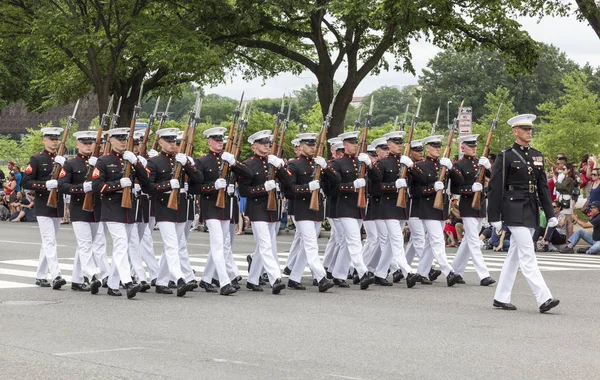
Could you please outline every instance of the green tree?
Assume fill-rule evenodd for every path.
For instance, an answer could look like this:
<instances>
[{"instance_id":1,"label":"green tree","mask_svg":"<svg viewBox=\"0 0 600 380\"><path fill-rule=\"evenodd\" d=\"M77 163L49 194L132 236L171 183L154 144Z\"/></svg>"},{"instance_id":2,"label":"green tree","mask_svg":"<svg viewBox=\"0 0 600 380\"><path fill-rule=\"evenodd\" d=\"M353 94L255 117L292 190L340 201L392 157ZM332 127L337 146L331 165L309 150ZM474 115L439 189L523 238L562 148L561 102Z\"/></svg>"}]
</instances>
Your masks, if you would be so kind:
<instances>
[{"instance_id":1,"label":"green tree","mask_svg":"<svg viewBox=\"0 0 600 380\"><path fill-rule=\"evenodd\" d=\"M481 154L487 138L493 120L498 116L498 120L497 127L493 134L493 138L490 145L490 152L496 154L503 149L511 145L514 141L511 128L507 123L508 120L517 114L514 104L514 98L511 97L507 88L500 87L494 92L486 93L486 102L484 106L485 114L479 118L477 122L473 124L473 134L479 134L478 142L481 149L479 153ZM498 110L502 103L502 108L499 115Z\"/></svg>"},{"instance_id":2,"label":"green tree","mask_svg":"<svg viewBox=\"0 0 600 380\"><path fill-rule=\"evenodd\" d=\"M565 89L565 94L556 103L548 102L539 106L539 110L542 112L539 130L535 137L535 146L548 156L553 157L559 152L565 152L571 160L575 161L585 153L597 153L600 136L597 131L600 120L600 104L598 100L598 96L589 90L587 78L584 73L572 73L565 75L563 82Z\"/></svg>"}]
</instances>

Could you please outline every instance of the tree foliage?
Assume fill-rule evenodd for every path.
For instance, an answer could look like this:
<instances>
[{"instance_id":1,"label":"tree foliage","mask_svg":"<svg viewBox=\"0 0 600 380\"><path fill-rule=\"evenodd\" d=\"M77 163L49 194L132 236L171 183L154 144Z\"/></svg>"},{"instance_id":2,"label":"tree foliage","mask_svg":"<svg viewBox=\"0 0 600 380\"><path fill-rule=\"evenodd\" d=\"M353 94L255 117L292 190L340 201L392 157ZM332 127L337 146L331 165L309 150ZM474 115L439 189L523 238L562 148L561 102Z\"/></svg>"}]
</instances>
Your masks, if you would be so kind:
<instances>
[{"instance_id":1,"label":"tree foliage","mask_svg":"<svg viewBox=\"0 0 600 380\"><path fill-rule=\"evenodd\" d=\"M511 145L514 141L511 128L507 123L508 120L516 115L514 103L514 98L511 97L507 88L498 87L495 92L486 94L486 102L484 106L485 112L483 116L479 118L477 122L473 124L473 134L479 134L478 142L481 149L479 153L482 152L493 120L498 116L497 128L494 132L490 147L490 153L496 154L503 149ZM499 116L498 111L501 103L502 105Z\"/></svg>"}]
</instances>

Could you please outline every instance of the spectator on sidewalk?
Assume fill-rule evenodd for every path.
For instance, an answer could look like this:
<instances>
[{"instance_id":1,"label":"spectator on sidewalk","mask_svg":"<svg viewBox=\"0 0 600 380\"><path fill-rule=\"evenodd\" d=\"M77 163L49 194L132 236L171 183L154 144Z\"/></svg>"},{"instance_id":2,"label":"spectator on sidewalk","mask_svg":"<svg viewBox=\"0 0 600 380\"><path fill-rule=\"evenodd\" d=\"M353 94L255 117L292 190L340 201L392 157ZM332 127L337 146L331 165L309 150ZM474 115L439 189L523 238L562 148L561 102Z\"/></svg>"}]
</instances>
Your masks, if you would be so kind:
<instances>
[{"instance_id":1,"label":"spectator on sidewalk","mask_svg":"<svg viewBox=\"0 0 600 380\"><path fill-rule=\"evenodd\" d=\"M540 251L545 252L552 251L554 252L559 250L553 246L565 244L567 242L566 231L566 218L560 202L556 201L553 201L553 208L556 216L558 220L558 225L554 227L548 227L543 238L541 242L541 246Z\"/></svg>"},{"instance_id":2,"label":"spectator on sidewalk","mask_svg":"<svg viewBox=\"0 0 600 380\"><path fill-rule=\"evenodd\" d=\"M21 186L22 174L19 167L15 165L15 163L11 161L8 165L8 170L9 168L10 173L14 174L17 184L16 188L14 189L17 191L21 191Z\"/></svg>"},{"instance_id":3,"label":"spectator on sidewalk","mask_svg":"<svg viewBox=\"0 0 600 380\"><path fill-rule=\"evenodd\" d=\"M557 201L559 201L563 210L563 212L566 218L567 237L570 237L573 233L573 221L572 217L575 200L572 197L574 189L578 189L578 183L574 165L571 163L567 163L562 170L560 168L556 177L555 189L559 194Z\"/></svg>"},{"instance_id":4,"label":"spectator on sidewalk","mask_svg":"<svg viewBox=\"0 0 600 380\"><path fill-rule=\"evenodd\" d=\"M568 240L568 245L561 249L559 252L564 253L574 253L574 248L581 238L592 247L587 248L581 248L576 251L579 253L584 253L592 255L597 255L600 250L600 201L596 201L591 204L592 218L587 222L583 222L575 214L574 217L575 222L582 228L576 231ZM585 228L593 228L593 232L586 231Z\"/></svg>"},{"instance_id":5,"label":"spectator on sidewalk","mask_svg":"<svg viewBox=\"0 0 600 380\"><path fill-rule=\"evenodd\" d=\"M34 192L28 192L26 196L22 199L21 199L19 207L20 211L17 213L11 216L11 222L36 222L37 220L35 216L34 206L34 202L33 200L34 196ZM23 194L20 191L19 194Z\"/></svg>"},{"instance_id":6,"label":"spectator on sidewalk","mask_svg":"<svg viewBox=\"0 0 600 380\"><path fill-rule=\"evenodd\" d=\"M590 172L591 185L589 189L589 195L587 199L587 205L583 209L586 214L590 213L589 209L591 204L595 201L600 201L600 169L596 168Z\"/></svg>"},{"instance_id":7,"label":"spectator on sidewalk","mask_svg":"<svg viewBox=\"0 0 600 380\"><path fill-rule=\"evenodd\" d=\"M593 180L591 177L591 175L595 165L594 161L588 154L584 154L581 159L579 168L579 172L581 180L580 184L580 188L583 189L583 196L587 199L589 199L591 186L592 186Z\"/></svg>"}]
</instances>

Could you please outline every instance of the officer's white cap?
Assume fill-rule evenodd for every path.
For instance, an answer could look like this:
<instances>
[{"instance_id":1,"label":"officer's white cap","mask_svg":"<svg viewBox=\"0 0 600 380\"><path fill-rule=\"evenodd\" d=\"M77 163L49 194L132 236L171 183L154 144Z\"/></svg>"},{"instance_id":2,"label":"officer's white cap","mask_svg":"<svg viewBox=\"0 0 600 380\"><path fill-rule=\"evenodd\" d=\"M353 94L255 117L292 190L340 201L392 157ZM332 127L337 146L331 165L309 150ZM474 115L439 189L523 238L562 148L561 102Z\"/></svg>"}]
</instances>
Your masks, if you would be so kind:
<instances>
[{"instance_id":1,"label":"officer's white cap","mask_svg":"<svg viewBox=\"0 0 600 380\"><path fill-rule=\"evenodd\" d=\"M374 153L376 152L376 148L373 144L369 144L371 145L368 145L366 150L368 151L366 152Z\"/></svg>"},{"instance_id":2,"label":"officer's white cap","mask_svg":"<svg viewBox=\"0 0 600 380\"><path fill-rule=\"evenodd\" d=\"M328 143L332 145L337 143L342 142L342 139L338 137L335 137L328 139Z\"/></svg>"},{"instance_id":3,"label":"officer's white cap","mask_svg":"<svg viewBox=\"0 0 600 380\"><path fill-rule=\"evenodd\" d=\"M507 123L512 127L523 127L527 128L528 127L532 128L533 126L533 122L536 118L536 115L530 114L523 114L514 117L508 120Z\"/></svg>"},{"instance_id":4,"label":"officer's white cap","mask_svg":"<svg viewBox=\"0 0 600 380\"><path fill-rule=\"evenodd\" d=\"M256 142L265 142L272 141L273 135L272 137L271 130L262 130L255 133L248 137L248 142L252 144Z\"/></svg>"},{"instance_id":5,"label":"officer's white cap","mask_svg":"<svg viewBox=\"0 0 600 380\"><path fill-rule=\"evenodd\" d=\"M432 144L441 144L443 136L444 135L434 135L432 136L431 136L424 138L421 140L423 145Z\"/></svg>"},{"instance_id":6,"label":"officer's white cap","mask_svg":"<svg viewBox=\"0 0 600 380\"><path fill-rule=\"evenodd\" d=\"M470 135L460 136L458 140L460 144L461 143L465 143L467 145L477 145L477 139L479 135L477 134L474 134Z\"/></svg>"},{"instance_id":7,"label":"officer's white cap","mask_svg":"<svg viewBox=\"0 0 600 380\"><path fill-rule=\"evenodd\" d=\"M339 142L332 145L334 150L342 150L344 149L343 144L343 142Z\"/></svg>"},{"instance_id":8,"label":"officer's white cap","mask_svg":"<svg viewBox=\"0 0 600 380\"><path fill-rule=\"evenodd\" d=\"M128 136L129 132L129 128L114 128L107 131L107 135L108 137L119 136L124 136L122 135Z\"/></svg>"},{"instance_id":9,"label":"officer's white cap","mask_svg":"<svg viewBox=\"0 0 600 380\"><path fill-rule=\"evenodd\" d=\"M146 129L141 129L143 130L138 130L134 132L134 139L139 140L140 140L144 137ZM152 134L152 131L149 131L149 135Z\"/></svg>"},{"instance_id":10,"label":"officer's white cap","mask_svg":"<svg viewBox=\"0 0 600 380\"><path fill-rule=\"evenodd\" d=\"M300 145L300 141L299 139L295 139L291 141L291 143L294 147L298 147Z\"/></svg>"},{"instance_id":11,"label":"officer's white cap","mask_svg":"<svg viewBox=\"0 0 600 380\"><path fill-rule=\"evenodd\" d=\"M210 128L204 131L203 134L208 138L212 138L216 140L223 140L224 133L227 131L227 128L221 127L213 127L215 128Z\"/></svg>"},{"instance_id":12,"label":"officer's white cap","mask_svg":"<svg viewBox=\"0 0 600 380\"><path fill-rule=\"evenodd\" d=\"M86 141L94 140L95 141L97 135L97 131L78 131L73 134L73 135L77 140Z\"/></svg>"},{"instance_id":13,"label":"officer's white cap","mask_svg":"<svg viewBox=\"0 0 600 380\"><path fill-rule=\"evenodd\" d=\"M42 135L45 137L56 137L60 136L63 131L63 128L57 127L47 127L41 129Z\"/></svg>"},{"instance_id":14,"label":"officer's white cap","mask_svg":"<svg viewBox=\"0 0 600 380\"><path fill-rule=\"evenodd\" d=\"M168 141L176 141L178 134L181 131L177 128L164 128L157 131L157 135L158 137Z\"/></svg>"},{"instance_id":15,"label":"officer's white cap","mask_svg":"<svg viewBox=\"0 0 600 380\"><path fill-rule=\"evenodd\" d=\"M411 149L418 148L423 148L423 145L422 140L412 140L411 143Z\"/></svg>"},{"instance_id":16,"label":"officer's white cap","mask_svg":"<svg viewBox=\"0 0 600 380\"><path fill-rule=\"evenodd\" d=\"M178 141L183 140L184 131L181 131L181 130L177 133L177 137L176 138Z\"/></svg>"},{"instance_id":17,"label":"officer's white cap","mask_svg":"<svg viewBox=\"0 0 600 380\"><path fill-rule=\"evenodd\" d=\"M296 137L299 141L300 143L309 141L312 142L316 142L317 138L317 133L299 133L301 134L297 134Z\"/></svg>"},{"instance_id":18,"label":"officer's white cap","mask_svg":"<svg viewBox=\"0 0 600 380\"><path fill-rule=\"evenodd\" d=\"M387 146L387 139L384 137L380 137L382 138L378 138L372 141L371 145L376 148L377 147L382 145Z\"/></svg>"},{"instance_id":19,"label":"officer's white cap","mask_svg":"<svg viewBox=\"0 0 600 380\"><path fill-rule=\"evenodd\" d=\"M346 132L339 135L338 138L339 138L343 141L353 139L357 139L360 132L361 131L349 131L351 132Z\"/></svg>"},{"instance_id":20,"label":"officer's white cap","mask_svg":"<svg viewBox=\"0 0 600 380\"><path fill-rule=\"evenodd\" d=\"M401 131L394 131L387 133L382 137L385 138L387 140L394 140L398 141L399 140L403 140L406 133L407 132Z\"/></svg>"}]
</instances>

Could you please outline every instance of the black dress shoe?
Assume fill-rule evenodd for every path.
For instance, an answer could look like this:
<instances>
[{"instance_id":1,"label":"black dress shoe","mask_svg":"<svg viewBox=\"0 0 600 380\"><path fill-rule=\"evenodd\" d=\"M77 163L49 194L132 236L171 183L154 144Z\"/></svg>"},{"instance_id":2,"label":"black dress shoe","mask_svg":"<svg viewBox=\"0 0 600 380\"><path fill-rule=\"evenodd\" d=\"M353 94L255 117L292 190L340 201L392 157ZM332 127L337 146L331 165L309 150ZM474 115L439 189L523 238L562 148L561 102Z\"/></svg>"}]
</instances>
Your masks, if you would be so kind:
<instances>
[{"instance_id":1,"label":"black dress shoe","mask_svg":"<svg viewBox=\"0 0 600 380\"><path fill-rule=\"evenodd\" d=\"M53 280L52 284L52 288L55 290L59 290L63 285L66 285L67 281L60 276L58 276Z\"/></svg>"},{"instance_id":2,"label":"black dress shoe","mask_svg":"<svg viewBox=\"0 0 600 380\"><path fill-rule=\"evenodd\" d=\"M353 278L353 273L349 273L347 276L347 280L352 280Z\"/></svg>"},{"instance_id":3,"label":"black dress shoe","mask_svg":"<svg viewBox=\"0 0 600 380\"><path fill-rule=\"evenodd\" d=\"M122 296L122 294L119 289L116 289L108 288L107 294L111 296Z\"/></svg>"},{"instance_id":4,"label":"black dress shoe","mask_svg":"<svg viewBox=\"0 0 600 380\"><path fill-rule=\"evenodd\" d=\"M288 280L288 284L287 286L292 289L299 290L306 290L306 287L299 282L294 281L292 280Z\"/></svg>"},{"instance_id":5,"label":"black dress shoe","mask_svg":"<svg viewBox=\"0 0 600 380\"><path fill-rule=\"evenodd\" d=\"M250 255L247 255L246 259L248 264L248 272L250 272L250 270L252 262L252 255L248 254Z\"/></svg>"},{"instance_id":6,"label":"black dress shoe","mask_svg":"<svg viewBox=\"0 0 600 380\"><path fill-rule=\"evenodd\" d=\"M102 288L108 288L108 283L107 285L108 277L106 277L102 279Z\"/></svg>"},{"instance_id":7,"label":"black dress shoe","mask_svg":"<svg viewBox=\"0 0 600 380\"><path fill-rule=\"evenodd\" d=\"M326 292L326 291L334 286L334 283L330 281L325 277L323 277L317 284L319 288L319 292ZM316 279L312 281L317 281Z\"/></svg>"},{"instance_id":8,"label":"black dress shoe","mask_svg":"<svg viewBox=\"0 0 600 380\"><path fill-rule=\"evenodd\" d=\"M430 271L428 276L430 281L434 281L442 274L441 270L436 270L432 268Z\"/></svg>"},{"instance_id":9,"label":"black dress shoe","mask_svg":"<svg viewBox=\"0 0 600 380\"><path fill-rule=\"evenodd\" d=\"M36 279L35 285L42 287L49 287L51 286L50 282L46 279Z\"/></svg>"},{"instance_id":10,"label":"black dress shoe","mask_svg":"<svg viewBox=\"0 0 600 380\"><path fill-rule=\"evenodd\" d=\"M237 278L236 278L232 280L231 279L231 284L234 289L239 290L242 288L240 286Z\"/></svg>"},{"instance_id":11,"label":"black dress shoe","mask_svg":"<svg viewBox=\"0 0 600 380\"><path fill-rule=\"evenodd\" d=\"M393 273L393 283L397 283L401 281L404 277L404 276L401 270L398 270Z\"/></svg>"},{"instance_id":12,"label":"black dress shoe","mask_svg":"<svg viewBox=\"0 0 600 380\"><path fill-rule=\"evenodd\" d=\"M496 282L493 278L489 277L486 277L480 281L480 286L488 286L494 284Z\"/></svg>"},{"instance_id":13,"label":"black dress shoe","mask_svg":"<svg viewBox=\"0 0 600 380\"><path fill-rule=\"evenodd\" d=\"M550 298L539 307L540 313L544 313L548 311L557 306L560 302L559 300L554 298Z\"/></svg>"},{"instance_id":14,"label":"black dress shoe","mask_svg":"<svg viewBox=\"0 0 600 380\"><path fill-rule=\"evenodd\" d=\"M510 303L506 303L500 302L494 299L493 304L494 307L500 308L504 310L517 310L516 306Z\"/></svg>"},{"instance_id":15,"label":"black dress shoe","mask_svg":"<svg viewBox=\"0 0 600 380\"><path fill-rule=\"evenodd\" d=\"M331 272L327 271L326 270L326 275L327 279L333 280L334 277L333 276Z\"/></svg>"},{"instance_id":16,"label":"black dress shoe","mask_svg":"<svg viewBox=\"0 0 600 380\"><path fill-rule=\"evenodd\" d=\"M393 283L389 282L386 278L381 278L376 276L374 282L376 284L382 286L393 286Z\"/></svg>"},{"instance_id":17,"label":"black dress shoe","mask_svg":"<svg viewBox=\"0 0 600 380\"><path fill-rule=\"evenodd\" d=\"M355 270L352 276L353 284L356 285L360 283L361 281L359 276L358 275L357 271Z\"/></svg>"},{"instance_id":18,"label":"black dress shoe","mask_svg":"<svg viewBox=\"0 0 600 380\"><path fill-rule=\"evenodd\" d=\"M268 281L266 281L261 277L259 277L259 285L262 286L267 285Z\"/></svg>"},{"instance_id":19,"label":"black dress shoe","mask_svg":"<svg viewBox=\"0 0 600 380\"><path fill-rule=\"evenodd\" d=\"M291 270L290 268L286 266L283 271L283 274L289 276L291 274Z\"/></svg>"},{"instance_id":20,"label":"black dress shoe","mask_svg":"<svg viewBox=\"0 0 600 380\"><path fill-rule=\"evenodd\" d=\"M227 284L220 289L220 294L223 295L229 295L237 292L237 291L231 284Z\"/></svg>"},{"instance_id":21,"label":"black dress shoe","mask_svg":"<svg viewBox=\"0 0 600 380\"><path fill-rule=\"evenodd\" d=\"M169 294L167 295L173 294L172 290L167 286L156 285L155 290L156 293L163 294Z\"/></svg>"},{"instance_id":22,"label":"black dress shoe","mask_svg":"<svg viewBox=\"0 0 600 380\"><path fill-rule=\"evenodd\" d=\"M246 282L246 288L253 291L258 292L262 292L263 290L263 289L260 285L256 285L249 282Z\"/></svg>"},{"instance_id":23,"label":"black dress shoe","mask_svg":"<svg viewBox=\"0 0 600 380\"><path fill-rule=\"evenodd\" d=\"M419 275L420 279L420 283L423 285L432 285L432 281L427 277L422 275Z\"/></svg>"},{"instance_id":24,"label":"black dress shoe","mask_svg":"<svg viewBox=\"0 0 600 380\"><path fill-rule=\"evenodd\" d=\"M375 277L373 273L369 271L364 274L360 280L360 290L364 290L368 289L369 286L375 282Z\"/></svg>"},{"instance_id":25,"label":"black dress shoe","mask_svg":"<svg viewBox=\"0 0 600 380\"><path fill-rule=\"evenodd\" d=\"M454 272L450 272L448 276L447 277L447 286L450 287L451 287L457 283L458 277L460 275L455 274Z\"/></svg>"},{"instance_id":26,"label":"black dress shoe","mask_svg":"<svg viewBox=\"0 0 600 380\"><path fill-rule=\"evenodd\" d=\"M317 280L315 279L312 280L312 285L314 286L318 286L319 284Z\"/></svg>"},{"instance_id":27,"label":"black dress shoe","mask_svg":"<svg viewBox=\"0 0 600 380\"><path fill-rule=\"evenodd\" d=\"M201 280L199 283L200 288L204 289L207 293L208 292L216 293L217 291L213 285Z\"/></svg>"},{"instance_id":28,"label":"black dress shoe","mask_svg":"<svg viewBox=\"0 0 600 380\"><path fill-rule=\"evenodd\" d=\"M155 278L156 279L152 279L150 285L153 287L157 286L156 285L156 283L157 279Z\"/></svg>"},{"instance_id":29,"label":"black dress shoe","mask_svg":"<svg viewBox=\"0 0 600 380\"><path fill-rule=\"evenodd\" d=\"M211 282L211 284L218 288L222 287L220 285L220 284L219 280L215 279L214 277Z\"/></svg>"},{"instance_id":30,"label":"black dress shoe","mask_svg":"<svg viewBox=\"0 0 600 380\"><path fill-rule=\"evenodd\" d=\"M342 280L334 278L333 280L333 284L341 288L348 288L350 287L348 283L344 280Z\"/></svg>"},{"instance_id":31,"label":"black dress shoe","mask_svg":"<svg viewBox=\"0 0 600 380\"><path fill-rule=\"evenodd\" d=\"M187 292L192 290L194 285L193 283L189 282L186 283L185 280L181 279L178 282L177 293L177 297L183 297Z\"/></svg>"},{"instance_id":32,"label":"black dress shoe","mask_svg":"<svg viewBox=\"0 0 600 380\"><path fill-rule=\"evenodd\" d=\"M76 283L72 283L71 288L72 290L85 292L89 292L90 290L90 289L87 284L83 283L82 284Z\"/></svg>"},{"instance_id":33,"label":"black dress shoe","mask_svg":"<svg viewBox=\"0 0 600 380\"><path fill-rule=\"evenodd\" d=\"M141 281L140 284L140 292L144 293L151 288L150 284L149 284L145 281Z\"/></svg>"},{"instance_id":34,"label":"black dress shoe","mask_svg":"<svg viewBox=\"0 0 600 380\"><path fill-rule=\"evenodd\" d=\"M198 281L194 279L194 280L189 281L189 284L191 284L191 291L193 291L193 290L198 288L199 287L198 285Z\"/></svg>"},{"instance_id":35,"label":"black dress shoe","mask_svg":"<svg viewBox=\"0 0 600 380\"><path fill-rule=\"evenodd\" d=\"M101 281L96 279L93 279L91 283L90 288L91 294L97 294L99 291L100 286L101 288Z\"/></svg>"},{"instance_id":36,"label":"black dress shoe","mask_svg":"<svg viewBox=\"0 0 600 380\"><path fill-rule=\"evenodd\" d=\"M278 294L282 291L281 290L285 289L286 286L285 285L281 280L281 278L279 278L273 283L272 290L272 294Z\"/></svg>"},{"instance_id":37,"label":"black dress shoe","mask_svg":"<svg viewBox=\"0 0 600 380\"><path fill-rule=\"evenodd\" d=\"M130 299L134 298L141 288L141 285L139 284L135 284L135 285L131 282L125 285L126 290L127 294L127 298Z\"/></svg>"},{"instance_id":38,"label":"black dress shoe","mask_svg":"<svg viewBox=\"0 0 600 380\"><path fill-rule=\"evenodd\" d=\"M415 273L409 273L407 274L406 283L408 288L411 288L415 286L417 282L421 279L421 276L419 274Z\"/></svg>"},{"instance_id":39,"label":"black dress shoe","mask_svg":"<svg viewBox=\"0 0 600 380\"><path fill-rule=\"evenodd\" d=\"M243 279L241 275L238 275L235 279L238 283L242 281Z\"/></svg>"},{"instance_id":40,"label":"black dress shoe","mask_svg":"<svg viewBox=\"0 0 600 380\"><path fill-rule=\"evenodd\" d=\"M173 281L169 281L168 283L168 287L172 289L176 289L177 288L177 284Z\"/></svg>"},{"instance_id":41,"label":"black dress shoe","mask_svg":"<svg viewBox=\"0 0 600 380\"><path fill-rule=\"evenodd\" d=\"M456 284L466 284L466 283L462 277L461 275L456 275L457 277Z\"/></svg>"},{"instance_id":42,"label":"black dress shoe","mask_svg":"<svg viewBox=\"0 0 600 380\"><path fill-rule=\"evenodd\" d=\"M269 283L269 278L267 273L263 273L261 276L261 278L264 282Z\"/></svg>"}]
</instances>

